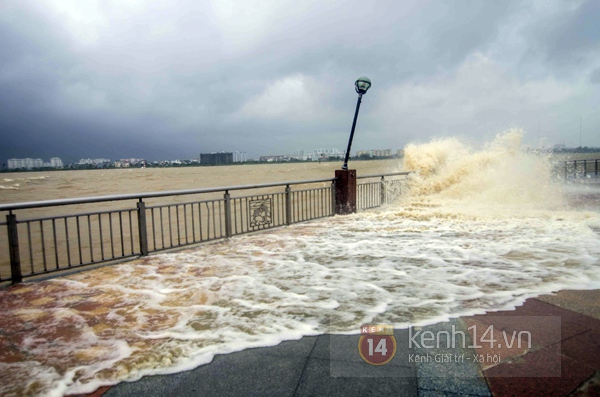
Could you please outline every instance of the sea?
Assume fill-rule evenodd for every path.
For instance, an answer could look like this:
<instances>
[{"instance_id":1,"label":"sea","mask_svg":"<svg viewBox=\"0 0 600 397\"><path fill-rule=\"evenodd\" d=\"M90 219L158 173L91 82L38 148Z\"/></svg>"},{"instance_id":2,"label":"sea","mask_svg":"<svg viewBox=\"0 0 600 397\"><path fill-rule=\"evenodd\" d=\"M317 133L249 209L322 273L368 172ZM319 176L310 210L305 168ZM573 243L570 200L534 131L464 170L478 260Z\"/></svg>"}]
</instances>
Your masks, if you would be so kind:
<instances>
[{"instance_id":1,"label":"sea","mask_svg":"<svg viewBox=\"0 0 600 397\"><path fill-rule=\"evenodd\" d=\"M565 181L552 155L524 150L522 130L509 130L484 145L473 146L453 137L406 145L404 159L380 161L350 162L359 175L410 170L406 189L395 202L376 209L313 221L156 255L39 282L26 283L0 290L0 353L0 396L56 396L91 392L101 386L136 380L148 375L176 373L209 363L218 355L324 333L356 334L364 323L391 323L397 328L431 324L457 317L515 308L529 298L566 289L600 289L600 185L584 178ZM339 163L302 163L213 167L132 169L3 174L1 202L8 202L296 180L331 177Z\"/></svg>"}]
</instances>

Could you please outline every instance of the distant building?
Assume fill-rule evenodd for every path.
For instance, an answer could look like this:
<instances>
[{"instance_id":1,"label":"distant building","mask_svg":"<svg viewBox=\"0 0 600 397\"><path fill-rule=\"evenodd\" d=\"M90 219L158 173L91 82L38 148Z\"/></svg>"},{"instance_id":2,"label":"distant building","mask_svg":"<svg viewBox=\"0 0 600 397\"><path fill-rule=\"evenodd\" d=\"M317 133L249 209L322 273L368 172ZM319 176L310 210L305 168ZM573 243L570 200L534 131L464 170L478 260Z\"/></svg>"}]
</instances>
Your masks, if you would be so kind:
<instances>
[{"instance_id":1,"label":"distant building","mask_svg":"<svg viewBox=\"0 0 600 397\"><path fill-rule=\"evenodd\" d=\"M239 152L237 151L233 153L233 162L243 162L247 161L247 153L245 152Z\"/></svg>"},{"instance_id":2,"label":"distant building","mask_svg":"<svg viewBox=\"0 0 600 397\"><path fill-rule=\"evenodd\" d=\"M110 159L100 158L93 159L89 158L84 159L80 159L78 162L71 165L72 168L80 169L97 168L109 168L113 165Z\"/></svg>"},{"instance_id":3,"label":"distant building","mask_svg":"<svg viewBox=\"0 0 600 397\"><path fill-rule=\"evenodd\" d=\"M303 161L310 161L314 158L313 157L310 150L295 150L293 153L292 158Z\"/></svg>"},{"instance_id":4,"label":"distant building","mask_svg":"<svg viewBox=\"0 0 600 397\"><path fill-rule=\"evenodd\" d=\"M147 165L147 161L145 159L135 158L128 158L126 159L122 159L116 160L113 164L115 168L128 168L133 166L138 167L144 167ZM109 160L105 160L109 162L111 161Z\"/></svg>"},{"instance_id":5,"label":"distant building","mask_svg":"<svg viewBox=\"0 0 600 397\"><path fill-rule=\"evenodd\" d=\"M292 157L293 159L307 161L316 161L324 158L327 159L332 157L335 158L342 158L346 152L340 152L337 148L329 149L321 149L303 150L299 149L294 151Z\"/></svg>"},{"instance_id":6,"label":"distant building","mask_svg":"<svg viewBox=\"0 0 600 397\"><path fill-rule=\"evenodd\" d=\"M370 157L368 158L377 157L391 157L392 155L392 150L390 149L372 149L370 150L361 150L357 152L357 157Z\"/></svg>"},{"instance_id":7,"label":"distant building","mask_svg":"<svg viewBox=\"0 0 600 397\"><path fill-rule=\"evenodd\" d=\"M61 168L63 167L63 163L61 159L57 157L55 157L50 159L50 166L53 168Z\"/></svg>"},{"instance_id":8,"label":"distant building","mask_svg":"<svg viewBox=\"0 0 600 397\"><path fill-rule=\"evenodd\" d=\"M57 157L50 159L50 162L43 162L43 160L38 158L38 159L27 158L23 159L9 159L7 165L9 169L24 169L49 168L63 168L63 163L61 159Z\"/></svg>"},{"instance_id":9,"label":"distant building","mask_svg":"<svg viewBox=\"0 0 600 397\"><path fill-rule=\"evenodd\" d=\"M114 167L117 168L129 168L130 166L129 160L125 162L121 160L116 160L114 163Z\"/></svg>"},{"instance_id":10,"label":"distant building","mask_svg":"<svg viewBox=\"0 0 600 397\"><path fill-rule=\"evenodd\" d=\"M77 164L78 165L80 166L85 165L92 165L94 166L103 165L107 163L111 163L111 159L100 158L92 159L89 158L85 159L80 159Z\"/></svg>"},{"instance_id":11,"label":"distant building","mask_svg":"<svg viewBox=\"0 0 600 397\"><path fill-rule=\"evenodd\" d=\"M384 149L380 150L373 150L373 156L376 157L391 157L392 155L392 150L390 149Z\"/></svg>"},{"instance_id":12,"label":"distant building","mask_svg":"<svg viewBox=\"0 0 600 397\"><path fill-rule=\"evenodd\" d=\"M233 152L219 152L217 153L204 153L200 154L200 163L204 165L214 165L229 164L233 163Z\"/></svg>"},{"instance_id":13,"label":"distant building","mask_svg":"<svg viewBox=\"0 0 600 397\"><path fill-rule=\"evenodd\" d=\"M260 156L260 161L263 162L285 162L290 161L290 156L286 155L268 155L264 156Z\"/></svg>"},{"instance_id":14,"label":"distant building","mask_svg":"<svg viewBox=\"0 0 600 397\"><path fill-rule=\"evenodd\" d=\"M20 159L13 159L8 159L8 169L25 169L42 168L44 165L42 159L34 159L30 158Z\"/></svg>"},{"instance_id":15,"label":"distant building","mask_svg":"<svg viewBox=\"0 0 600 397\"><path fill-rule=\"evenodd\" d=\"M144 159L138 158L130 158L128 159L123 159L120 161L128 161L131 166L145 165L148 162Z\"/></svg>"}]
</instances>

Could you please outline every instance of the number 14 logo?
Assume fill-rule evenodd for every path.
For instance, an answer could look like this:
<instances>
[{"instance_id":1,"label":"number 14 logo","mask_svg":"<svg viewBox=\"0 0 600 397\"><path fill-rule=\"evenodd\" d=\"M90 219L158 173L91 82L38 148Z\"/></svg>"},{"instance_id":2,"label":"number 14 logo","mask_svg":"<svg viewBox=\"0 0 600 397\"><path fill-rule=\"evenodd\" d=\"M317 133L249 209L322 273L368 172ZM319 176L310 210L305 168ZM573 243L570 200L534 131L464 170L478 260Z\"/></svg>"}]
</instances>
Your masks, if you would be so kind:
<instances>
[{"instance_id":1,"label":"number 14 logo","mask_svg":"<svg viewBox=\"0 0 600 397\"><path fill-rule=\"evenodd\" d=\"M393 335L381 335L365 334L360 337L358 344L358 349L363 360L372 365L383 365L388 363L394 356L396 352L396 341Z\"/></svg>"}]
</instances>

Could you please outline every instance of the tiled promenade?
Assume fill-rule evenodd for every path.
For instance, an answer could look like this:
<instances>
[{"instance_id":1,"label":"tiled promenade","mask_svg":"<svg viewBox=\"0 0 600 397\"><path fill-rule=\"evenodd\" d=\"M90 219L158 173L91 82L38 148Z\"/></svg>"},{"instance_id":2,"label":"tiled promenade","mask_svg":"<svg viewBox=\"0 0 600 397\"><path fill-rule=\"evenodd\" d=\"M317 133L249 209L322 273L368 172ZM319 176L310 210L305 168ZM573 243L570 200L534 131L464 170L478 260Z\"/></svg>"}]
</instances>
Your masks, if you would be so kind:
<instances>
[{"instance_id":1,"label":"tiled promenade","mask_svg":"<svg viewBox=\"0 0 600 397\"><path fill-rule=\"evenodd\" d=\"M324 335L286 342L271 348L250 349L233 354L216 356L212 363L187 372L166 376L147 377L132 383L125 382L109 388L101 388L89 396L119 397L130 396L221 396L425 396L600 396L600 290L588 291L563 291L555 295L530 299L515 310L463 318L418 329L395 331L397 350L393 359L385 365L373 366L364 362L358 351L359 335L345 336ZM463 347L462 335L467 335L467 343ZM451 341L456 342L454 347L447 348ZM529 349L527 336L532 340ZM522 339L520 348L517 339Z\"/></svg>"}]
</instances>

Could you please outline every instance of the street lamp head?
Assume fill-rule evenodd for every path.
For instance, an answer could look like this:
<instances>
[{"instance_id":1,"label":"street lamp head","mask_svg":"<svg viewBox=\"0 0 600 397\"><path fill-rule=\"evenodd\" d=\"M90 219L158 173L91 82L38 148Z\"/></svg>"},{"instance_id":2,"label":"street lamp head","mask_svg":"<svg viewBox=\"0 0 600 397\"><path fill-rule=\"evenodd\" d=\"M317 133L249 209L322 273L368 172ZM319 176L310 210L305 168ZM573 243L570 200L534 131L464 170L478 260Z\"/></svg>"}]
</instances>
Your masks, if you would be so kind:
<instances>
[{"instance_id":1,"label":"street lamp head","mask_svg":"<svg viewBox=\"0 0 600 397\"><path fill-rule=\"evenodd\" d=\"M371 81L369 78L362 76L364 77L359 77L355 83L355 89L358 94L365 94L370 87L371 85Z\"/></svg>"}]
</instances>

